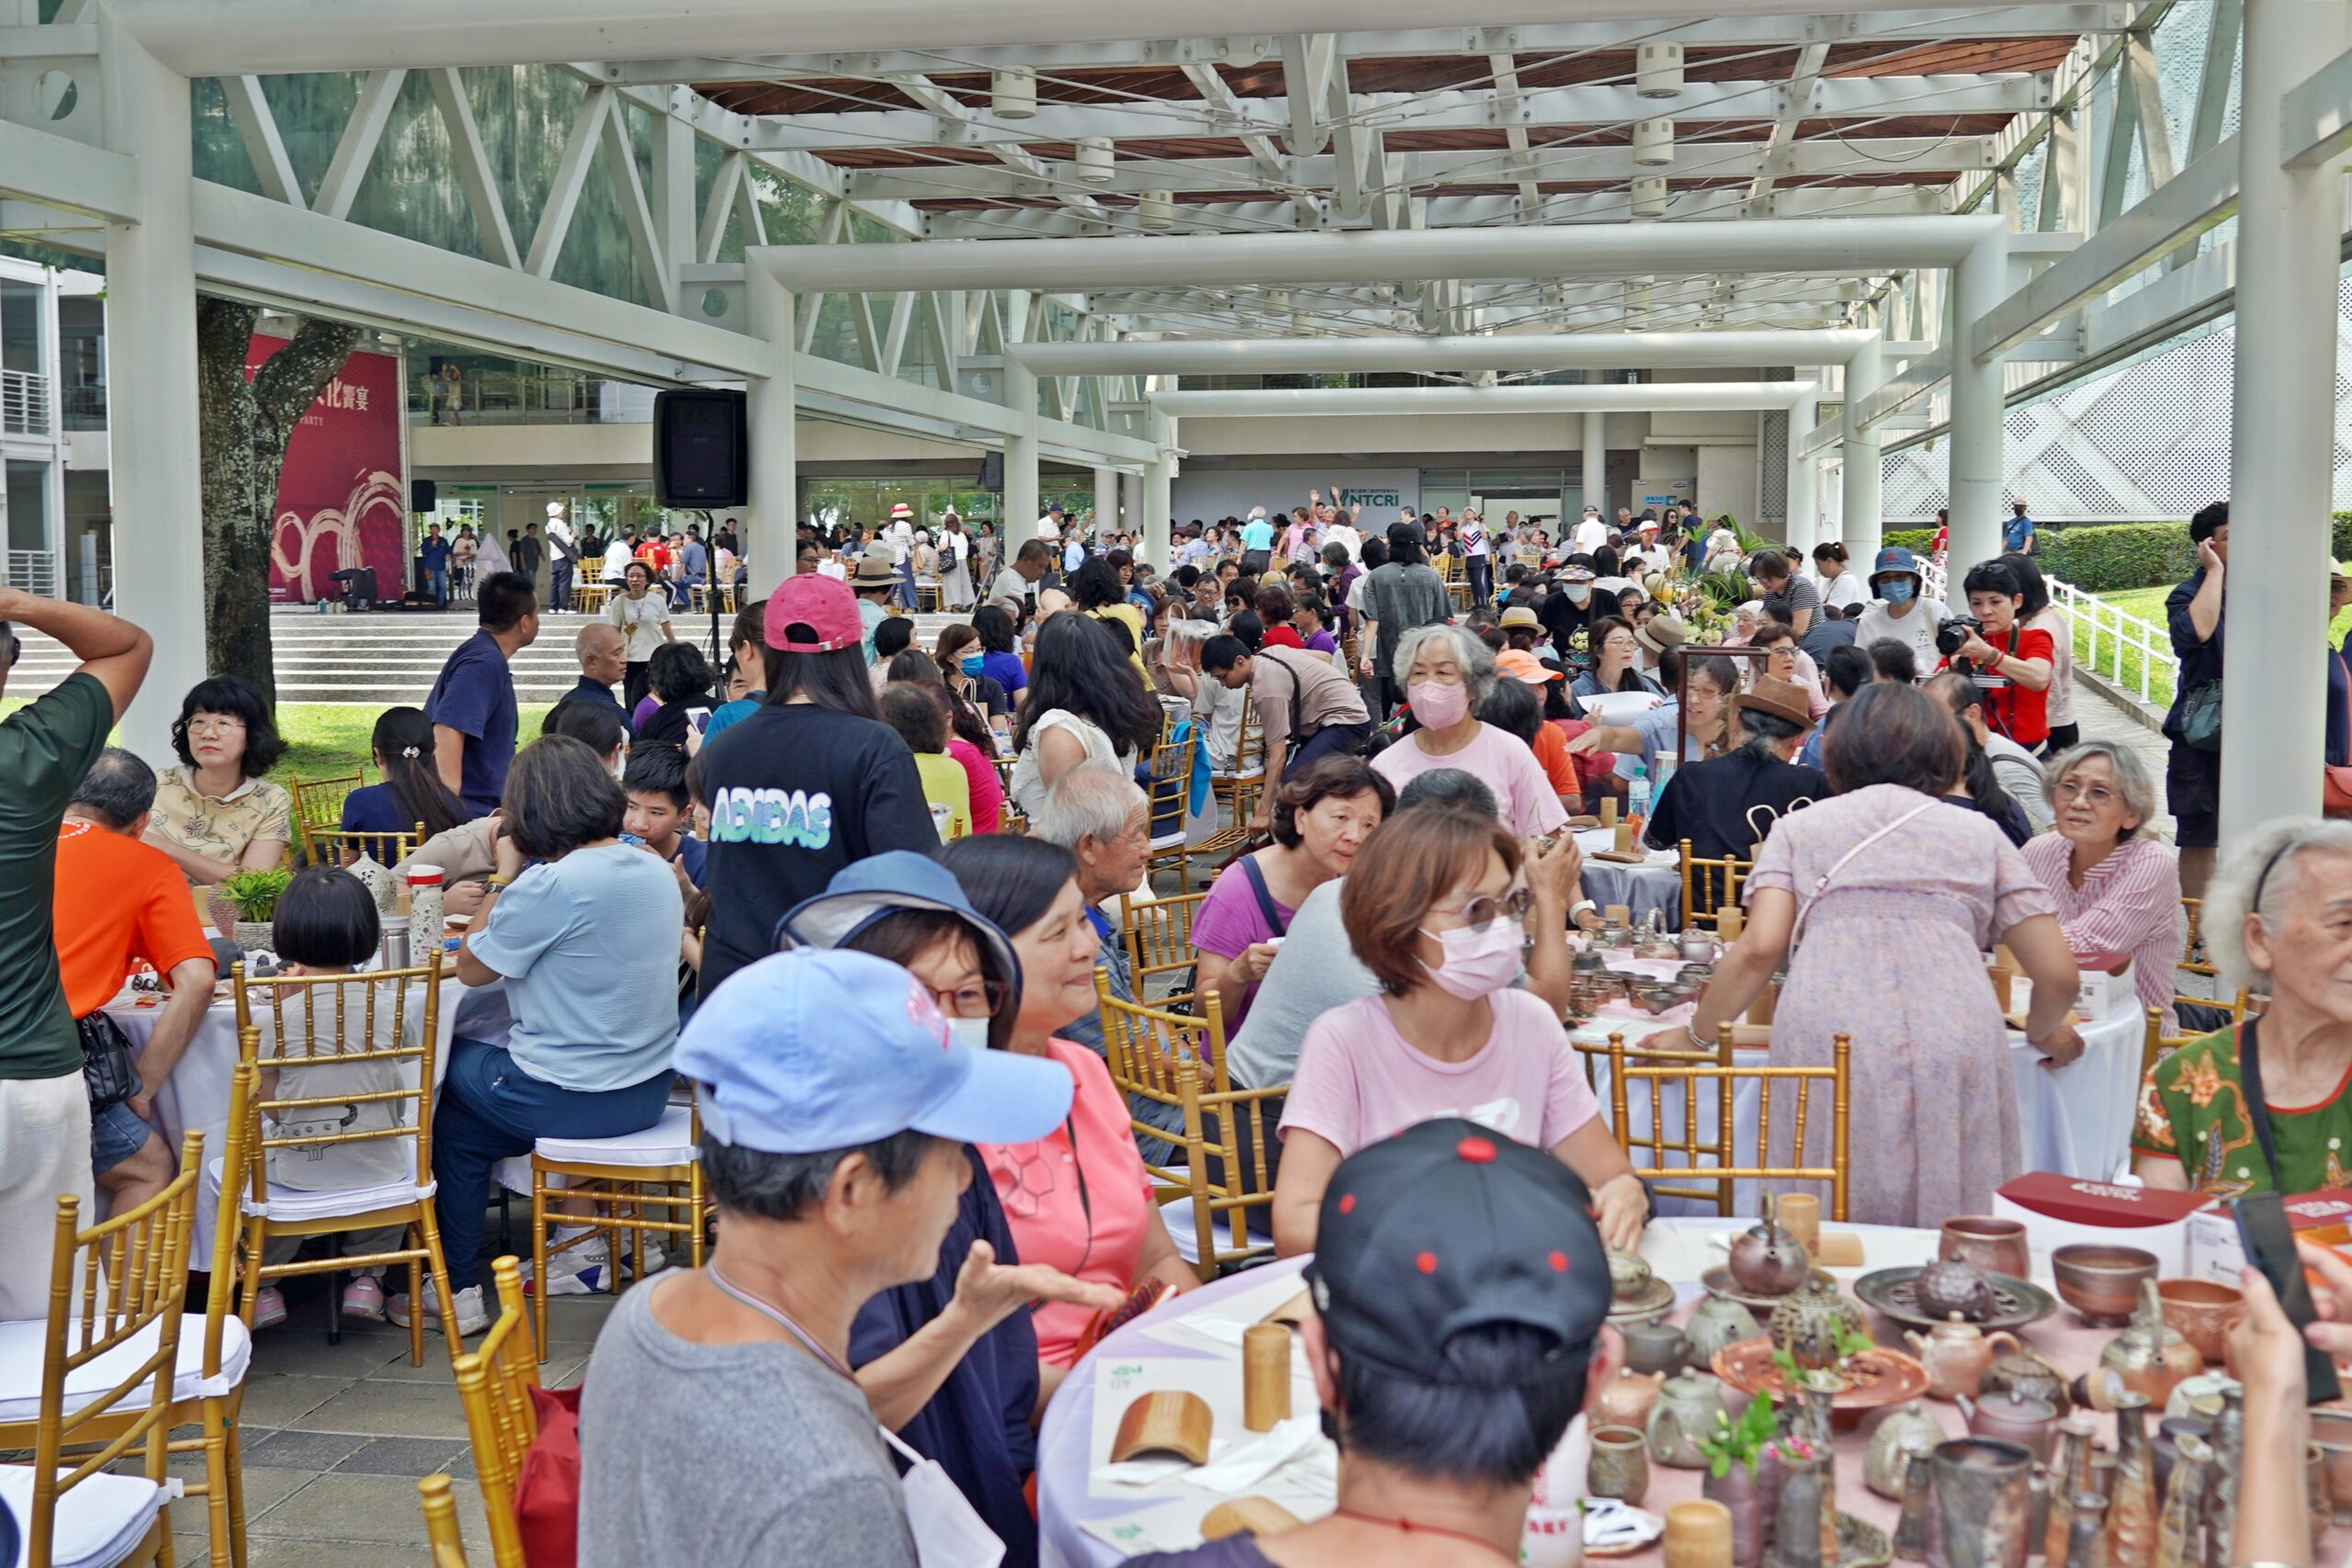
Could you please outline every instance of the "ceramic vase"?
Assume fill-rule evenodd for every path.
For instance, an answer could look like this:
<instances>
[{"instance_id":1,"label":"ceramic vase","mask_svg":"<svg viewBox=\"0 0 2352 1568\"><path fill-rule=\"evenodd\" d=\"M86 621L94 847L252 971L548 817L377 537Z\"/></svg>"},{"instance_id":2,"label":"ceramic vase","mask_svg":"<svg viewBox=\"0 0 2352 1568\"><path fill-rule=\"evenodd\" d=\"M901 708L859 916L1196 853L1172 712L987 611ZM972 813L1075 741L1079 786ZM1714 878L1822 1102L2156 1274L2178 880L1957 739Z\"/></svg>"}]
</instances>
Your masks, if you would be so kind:
<instances>
[{"instance_id":1,"label":"ceramic vase","mask_svg":"<svg viewBox=\"0 0 2352 1568\"><path fill-rule=\"evenodd\" d=\"M1943 1443L1935 1452L1934 1470L1942 1561L1951 1568L2008 1568L2026 1560L2030 1502L2027 1474L2035 1461L2030 1450L2018 1444L1979 1437Z\"/></svg>"},{"instance_id":2,"label":"ceramic vase","mask_svg":"<svg viewBox=\"0 0 2352 1568\"><path fill-rule=\"evenodd\" d=\"M1932 1447L1916 1439L1904 1447L1905 1467L1901 1516L1892 1544L1894 1556L1905 1561L1924 1562L1929 1558L1929 1538L1934 1523Z\"/></svg>"},{"instance_id":3,"label":"ceramic vase","mask_svg":"<svg viewBox=\"0 0 2352 1568\"><path fill-rule=\"evenodd\" d=\"M2175 1439L2177 1452L2159 1523L2155 1568L2198 1568L2201 1556L2201 1535L2205 1494L2212 1455L2211 1448L2199 1435L2184 1434Z\"/></svg>"},{"instance_id":4,"label":"ceramic vase","mask_svg":"<svg viewBox=\"0 0 2352 1568\"><path fill-rule=\"evenodd\" d=\"M1825 1562L1835 1568L1837 1559L1834 1551L1825 1560L1818 1529L1789 1528L1792 1521L1817 1519L1826 1492L1825 1476L1828 1467L1826 1456L1791 1452L1781 1455L1781 1481L1775 1511L1776 1520L1767 1568L1824 1568Z\"/></svg>"},{"instance_id":5,"label":"ceramic vase","mask_svg":"<svg viewBox=\"0 0 2352 1568\"><path fill-rule=\"evenodd\" d=\"M2105 1517L2109 1505L2107 1499L2093 1492L2084 1492L2070 1499L2070 1532L2064 1561L2066 1568L2105 1568Z\"/></svg>"},{"instance_id":6,"label":"ceramic vase","mask_svg":"<svg viewBox=\"0 0 2352 1568\"><path fill-rule=\"evenodd\" d=\"M1760 1568L1765 1544L1757 1472L1736 1460L1723 1475L1717 1476L1710 1470L1702 1483L1702 1496L1721 1504L1728 1511L1731 1527L1731 1568Z\"/></svg>"}]
</instances>

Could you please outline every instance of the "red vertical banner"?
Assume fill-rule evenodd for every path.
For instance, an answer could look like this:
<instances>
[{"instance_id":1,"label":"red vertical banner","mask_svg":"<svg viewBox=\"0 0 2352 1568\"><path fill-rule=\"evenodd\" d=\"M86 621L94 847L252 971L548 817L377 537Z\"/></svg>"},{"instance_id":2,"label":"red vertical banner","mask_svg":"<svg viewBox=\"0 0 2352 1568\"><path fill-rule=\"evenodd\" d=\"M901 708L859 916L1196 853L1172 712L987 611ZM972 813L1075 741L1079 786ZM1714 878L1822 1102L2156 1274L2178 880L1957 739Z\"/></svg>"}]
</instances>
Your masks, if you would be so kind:
<instances>
[{"instance_id":1,"label":"red vertical banner","mask_svg":"<svg viewBox=\"0 0 2352 1568\"><path fill-rule=\"evenodd\" d=\"M406 489L401 469L400 363L395 355L356 352L305 412L290 440L279 482L272 530L271 595L308 603L334 593L333 574L345 569L369 568L377 573L379 596L398 600L406 578ZM256 334L248 347L248 375L286 344L286 339Z\"/></svg>"}]
</instances>

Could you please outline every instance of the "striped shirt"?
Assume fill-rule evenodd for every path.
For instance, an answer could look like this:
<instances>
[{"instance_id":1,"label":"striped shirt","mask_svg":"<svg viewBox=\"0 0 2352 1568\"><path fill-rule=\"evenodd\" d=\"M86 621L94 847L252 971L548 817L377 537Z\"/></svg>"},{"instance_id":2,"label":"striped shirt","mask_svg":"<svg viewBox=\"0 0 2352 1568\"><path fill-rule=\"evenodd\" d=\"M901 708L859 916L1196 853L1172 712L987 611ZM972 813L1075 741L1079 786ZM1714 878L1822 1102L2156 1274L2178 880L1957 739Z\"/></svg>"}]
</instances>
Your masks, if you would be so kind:
<instances>
[{"instance_id":1,"label":"striped shirt","mask_svg":"<svg viewBox=\"0 0 2352 1568\"><path fill-rule=\"evenodd\" d=\"M2128 839L2090 869L2078 889L2070 879L2072 843L2053 830L2038 834L2022 847L2026 862L2050 890L2069 947L2076 955L2125 954L2132 959L2135 987L2141 1007L2159 1009L2164 1033L2178 1032L2172 1005L2174 967L2182 945L2178 929L2181 892L2174 852L2161 841L2143 838Z\"/></svg>"}]
</instances>

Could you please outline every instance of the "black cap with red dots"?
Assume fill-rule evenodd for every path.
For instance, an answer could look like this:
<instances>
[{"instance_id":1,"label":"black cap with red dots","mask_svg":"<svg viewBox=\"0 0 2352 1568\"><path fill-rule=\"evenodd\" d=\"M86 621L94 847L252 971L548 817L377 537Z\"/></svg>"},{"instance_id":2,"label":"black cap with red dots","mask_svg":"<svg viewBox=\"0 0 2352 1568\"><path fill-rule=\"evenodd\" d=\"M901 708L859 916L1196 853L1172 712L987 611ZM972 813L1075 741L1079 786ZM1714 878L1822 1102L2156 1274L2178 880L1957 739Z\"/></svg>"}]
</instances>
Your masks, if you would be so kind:
<instances>
[{"instance_id":1,"label":"black cap with red dots","mask_svg":"<svg viewBox=\"0 0 2352 1568\"><path fill-rule=\"evenodd\" d=\"M1351 1156L1335 1170L1322 1202L1317 1253L1306 1274L1328 1336L1342 1357L1357 1356L1423 1382L1467 1382L1442 1353L1447 1340L1464 1329L1513 1323L1545 1332L1557 1341L1551 1359L1565 1372L1582 1370L1611 1303L1611 1272L1585 1185L1554 1156L1456 1118L1423 1123Z\"/></svg>"}]
</instances>

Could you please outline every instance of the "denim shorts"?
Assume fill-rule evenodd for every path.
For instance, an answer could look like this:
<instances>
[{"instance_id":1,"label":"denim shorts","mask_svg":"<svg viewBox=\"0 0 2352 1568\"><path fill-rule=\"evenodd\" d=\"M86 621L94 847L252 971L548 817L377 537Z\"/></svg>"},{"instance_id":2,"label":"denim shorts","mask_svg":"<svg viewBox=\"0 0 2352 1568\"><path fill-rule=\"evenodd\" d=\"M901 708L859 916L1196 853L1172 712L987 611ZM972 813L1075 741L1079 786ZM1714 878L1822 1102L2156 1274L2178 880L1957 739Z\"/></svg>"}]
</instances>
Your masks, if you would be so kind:
<instances>
[{"instance_id":1,"label":"denim shorts","mask_svg":"<svg viewBox=\"0 0 2352 1568\"><path fill-rule=\"evenodd\" d=\"M94 1176L101 1175L137 1153L153 1133L148 1123L138 1116L125 1101L117 1101L92 1112L92 1164Z\"/></svg>"}]
</instances>

